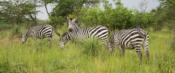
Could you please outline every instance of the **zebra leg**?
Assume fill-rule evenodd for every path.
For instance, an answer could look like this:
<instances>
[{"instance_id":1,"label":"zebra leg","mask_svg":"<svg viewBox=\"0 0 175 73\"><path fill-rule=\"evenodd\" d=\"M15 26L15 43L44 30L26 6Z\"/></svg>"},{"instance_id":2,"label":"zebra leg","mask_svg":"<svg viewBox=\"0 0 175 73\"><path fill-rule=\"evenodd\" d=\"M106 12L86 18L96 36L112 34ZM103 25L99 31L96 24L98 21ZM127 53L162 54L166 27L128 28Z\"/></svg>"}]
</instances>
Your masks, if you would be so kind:
<instances>
[{"instance_id":1,"label":"zebra leg","mask_svg":"<svg viewBox=\"0 0 175 73\"><path fill-rule=\"evenodd\" d=\"M145 53L147 60L149 60L149 56L150 56L149 52L148 41L146 40L143 45L145 52Z\"/></svg>"},{"instance_id":2,"label":"zebra leg","mask_svg":"<svg viewBox=\"0 0 175 73\"><path fill-rule=\"evenodd\" d=\"M120 55L123 56L125 55L125 48L122 48L121 46L119 47L120 51Z\"/></svg>"},{"instance_id":3,"label":"zebra leg","mask_svg":"<svg viewBox=\"0 0 175 73\"><path fill-rule=\"evenodd\" d=\"M138 44L138 46L136 46L136 52L138 55L140 62L141 64L142 60L142 55L141 48Z\"/></svg>"},{"instance_id":4,"label":"zebra leg","mask_svg":"<svg viewBox=\"0 0 175 73\"><path fill-rule=\"evenodd\" d=\"M48 38L49 46L50 48L52 44L51 40L52 42L52 37L50 37Z\"/></svg>"},{"instance_id":5,"label":"zebra leg","mask_svg":"<svg viewBox=\"0 0 175 73\"><path fill-rule=\"evenodd\" d=\"M114 48L112 43L107 43L107 46L109 47L107 47L110 53L114 52L113 51L113 47Z\"/></svg>"},{"instance_id":6,"label":"zebra leg","mask_svg":"<svg viewBox=\"0 0 175 73\"><path fill-rule=\"evenodd\" d=\"M113 43L108 40L106 40L107 38L103 39L102 40L102 41L105 46L106 49L107 47L107 49L111 54L113 51Z\"/></svg>"},{"instance_id":7,"label":"zebra leg","mask_svg":"<svg viewBox=\"0 0 175 73\"><path fill-rule=\"evenodd\" d=\"M112 53L113 52L113 48L111 48L113 47L109 48L109 52Z\"/></svg>"}]
</instances>

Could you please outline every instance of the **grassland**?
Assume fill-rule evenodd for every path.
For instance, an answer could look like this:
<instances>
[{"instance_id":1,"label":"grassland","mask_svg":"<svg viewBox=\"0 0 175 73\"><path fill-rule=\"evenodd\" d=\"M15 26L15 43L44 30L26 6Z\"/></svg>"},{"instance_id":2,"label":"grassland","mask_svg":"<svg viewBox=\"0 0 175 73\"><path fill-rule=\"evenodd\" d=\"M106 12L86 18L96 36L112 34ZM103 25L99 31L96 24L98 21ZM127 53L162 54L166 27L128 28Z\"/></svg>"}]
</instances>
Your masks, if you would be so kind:
<instances>
[{"instance_id":1,"label":"grassland","mask_svg":"<svg viewBox=\"0 0 175 73\"><path fill-rule=\"evenodd\" d=\"M141 65L140 66L138 58L135 51L136 50L126 50L126 53L124 57L120 57L117 48L113 54L108 53L106 49L99 43L89 40L85 42L75 43L69 42L63 49L59 48L58 42L58 38L59 37L55 36L52 42L52 47L48 47L48 43L47 40L37 40L29 39L26 44L21 44L20 39L18 38L10 38L8 37L10 33L6 32L2 31L4 32L0 32L0 73L175 73L175 50L170 47L169 48L172 35L167 31L155 32L150 32L150 56L151 54L150 61L147 63L144 59Z\"/></svg>"}]
</instances>

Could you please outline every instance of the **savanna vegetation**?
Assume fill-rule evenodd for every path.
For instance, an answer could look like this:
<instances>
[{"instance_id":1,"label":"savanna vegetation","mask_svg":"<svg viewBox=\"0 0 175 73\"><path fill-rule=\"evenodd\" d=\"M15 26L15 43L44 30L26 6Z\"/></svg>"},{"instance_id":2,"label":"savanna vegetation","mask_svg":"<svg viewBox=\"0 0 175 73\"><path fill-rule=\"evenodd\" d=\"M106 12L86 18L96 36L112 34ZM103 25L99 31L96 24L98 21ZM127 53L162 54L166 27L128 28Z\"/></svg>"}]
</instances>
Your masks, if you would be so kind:
<instances>
[{"instance_id":1,"label":"savanna vegetation","mask_svg":"<svg viewBox=\"0 0 175 73\"><path fill-rule=\"evenodd\" d=\"M121 2L121 0L114 0L116 7L114 8L110 5L108 0L46 0L11 0L7 1L0 1L0 73L175 73L175 34L175 0L160 0L160 6L150 12L146 11L147 6L146 1L148 0L143 0L141 6L140 4L141 11L126 8ZM135 50L127 49L124 57L120 56L118 48L115 49L114 53L110 54L103 44L99 41L95 39L87 39L84 41L71 41L63 48L59 48L59 36L54 34L51 47L47 46L49 45L47 39L42 40L38 39L33 39L31 38L24 44L21 43L21 36L29 27L37 25L48 24L52 25L58 32L62 34L67 31L67 17L72 18L77 18L79 26L83 28L88 27L99 25L103 25L108 27L111 31L123 29L133 28L138 26L142 28L149 33L149 37L150 59L148 63L145 59L145 57L143 54L143 62L140 64ZM49 20L40 20L35 17L38 12L36 8L41 6L44 6L48 15L49 15ZM56 5L51 13L48 12L47 5L51 3L57 4ZM103 2L103 7L98 6Z\"/></svg>"}]
</instances>

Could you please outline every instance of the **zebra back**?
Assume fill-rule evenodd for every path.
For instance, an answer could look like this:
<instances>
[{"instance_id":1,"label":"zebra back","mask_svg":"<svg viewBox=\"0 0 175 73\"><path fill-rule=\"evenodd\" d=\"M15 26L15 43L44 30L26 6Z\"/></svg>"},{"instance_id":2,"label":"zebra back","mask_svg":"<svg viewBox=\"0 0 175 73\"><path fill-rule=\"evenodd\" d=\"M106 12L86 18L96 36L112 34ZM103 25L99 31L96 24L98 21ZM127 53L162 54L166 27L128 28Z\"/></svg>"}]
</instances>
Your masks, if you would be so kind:
<instances>
[{"instance_id":1,"label":"zebra back","mask_svg":"<svg viewBox=\"0 0 175 73\"><path fill-rule=\"evenodd\" d=\"M136 28L133 29L130 29L118 31L119 32L114 32L113 37L113 39L115 39L114 43L115 42L120 42L117 44L120 44L120 46L125 47L129 47L130 49L131 44L130 46L131 42L133 42L134 39L134 42L141 41L142 43L145 39L147 34L146 34L144 30Z\"/></svg>"}]
</instances>

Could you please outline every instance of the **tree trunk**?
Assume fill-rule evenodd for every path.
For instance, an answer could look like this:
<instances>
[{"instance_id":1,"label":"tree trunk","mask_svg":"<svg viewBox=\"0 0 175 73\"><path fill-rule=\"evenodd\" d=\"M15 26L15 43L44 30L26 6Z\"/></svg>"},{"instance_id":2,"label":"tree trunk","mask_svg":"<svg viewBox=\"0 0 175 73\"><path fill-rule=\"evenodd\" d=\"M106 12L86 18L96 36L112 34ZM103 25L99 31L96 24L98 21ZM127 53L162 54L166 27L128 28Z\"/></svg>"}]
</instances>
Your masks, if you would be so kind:
<instances>
[{"instance_id":1,"label":"tree trunk","mask_svg":"<svg viewBox=\"0 0 175 73\"><path fill-rule=\"evenodd\" d=\"M30 15L29 15L32 20L36 26L37 23L36 14L34 18L31 13ZM33 24L32 23L32 25L33 25Z\"/></svg>"},{"instance_id":2,"label":"tree trunk","mask_svg":"<svg viewBox=\"0 0 175 73\"><path fill-rule=\"evenodd\" d=\"M47 8L47 5L44 1L44 6L49 17L50 17L50 15Z\"/></svg>"}]
</instances>

